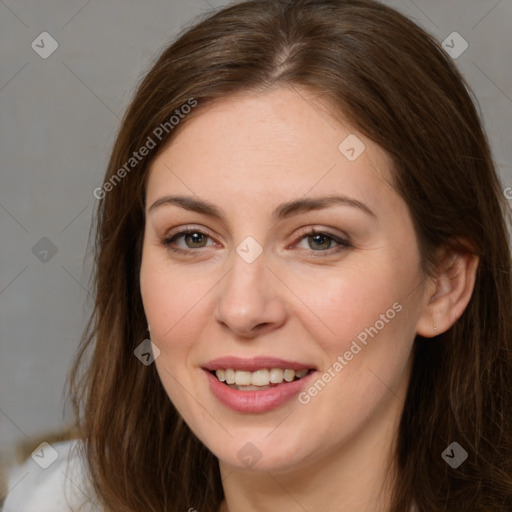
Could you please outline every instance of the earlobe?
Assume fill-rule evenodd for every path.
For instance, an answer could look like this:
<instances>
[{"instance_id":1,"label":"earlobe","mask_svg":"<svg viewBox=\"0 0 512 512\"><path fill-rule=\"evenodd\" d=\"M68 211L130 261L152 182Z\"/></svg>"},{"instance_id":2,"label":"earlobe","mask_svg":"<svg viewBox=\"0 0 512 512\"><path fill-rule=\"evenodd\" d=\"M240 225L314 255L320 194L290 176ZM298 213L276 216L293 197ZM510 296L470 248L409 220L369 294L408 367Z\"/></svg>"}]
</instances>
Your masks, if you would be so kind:
<instances>
[{"instance_id":1,"label":"earlobe","mask_svg":"<svg viewBox=\"0 0 512 512\"><path fill-rule=\"evenodd\" d=\"M468 251L460 252L451 251L444 259L440 266L440 270L435 278L433 278L432 285L426 289L425 304L423 312L418 322L416 331L418 335L428 338L436 336L448 330L462 315L471 298L474 288L479 259L477 255Z\"/></svg>"}]
</instances>

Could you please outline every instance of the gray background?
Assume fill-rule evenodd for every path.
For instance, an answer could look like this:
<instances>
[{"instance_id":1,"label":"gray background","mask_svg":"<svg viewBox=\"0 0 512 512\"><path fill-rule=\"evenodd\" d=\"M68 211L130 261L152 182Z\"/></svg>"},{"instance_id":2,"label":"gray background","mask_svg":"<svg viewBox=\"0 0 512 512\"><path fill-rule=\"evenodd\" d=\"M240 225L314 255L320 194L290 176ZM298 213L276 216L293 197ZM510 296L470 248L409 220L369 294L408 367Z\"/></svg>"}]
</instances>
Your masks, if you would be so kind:
<instances>
[{"instance_id":1,"label":"gray background","mask_svg":"<svg viewBox=\"0 0 512 512\"><path fill-rule=\"evenodd\" d=\"M152 60L175 34L196 17L227 3L213 0L87 1L0 0L0 163L1 177L0 200L0 355L0 455L5 462L12 455L15 444L64 427L71 419L71 407L64 409L63 394L65 379L92 304L89 288L91 261L88 251L89 230L96 201L92 193L101 183L111 147L123 113L138 81L149 68ZM385 0L386 4L398 8L441 41L456 30L469 44L469 48L455 60L476 93L504 188L512 185L512 61L512 0ZM52 55L43 60L30 45L44 31L49 32L59 45ZM58 249L55 255L34 254L33 247L46 236Z\"/></svg>"}]
</instances>

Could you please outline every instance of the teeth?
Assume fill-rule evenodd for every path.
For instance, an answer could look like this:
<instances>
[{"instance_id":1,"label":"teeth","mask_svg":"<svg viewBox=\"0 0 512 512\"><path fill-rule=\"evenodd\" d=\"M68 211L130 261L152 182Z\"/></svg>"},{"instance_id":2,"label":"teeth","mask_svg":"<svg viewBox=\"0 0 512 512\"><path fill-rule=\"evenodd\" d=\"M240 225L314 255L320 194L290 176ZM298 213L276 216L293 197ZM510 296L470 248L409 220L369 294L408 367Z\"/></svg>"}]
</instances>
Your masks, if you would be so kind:
<instances>
[{"instance_id":1,"label":"teeth","mask_svg":"<svg viewBox=\"0 0 512 512\"><path fill-rule=\"evenodd\" d=\"M215 372L217 377L221 382L225 382L229 385L241 386L248 390L253 390L253 386L262 387L269 387L270 384L280 384L284 381L288 382L292 382L295 378L299 379L303 377L308 373L308 369L297 370L289 369L274 368L270 369L261 369L254 372L230 369L219 369Z\"/></svg>"},{"instance_id":2,"label":"teeth","mask_svg":"<svg viewBox=\"0 0 512 512\"><path fill-rule=\"evenodd\" d=\"M235 371L232 369L226 369L225 371L226 383L229 384L234 384L235 382Z\"/></svg>"},{"instance_id":3,"label":"teeth","mask_svg":"<svg viewBox=\"0 0 512 512\"><path fill-rule=\"evenodd\" d=\"M290 382L294 380L295 376L295 371L290 369L286 369L284 372L284 380L287 380L285 381Z\"/></svg>"},{"instance_id":4,"label":"teeth","mask_svg":"<svg viewBox=\"0 0 512 512\"><path fill-rule=\"evenodd\" d=\"M251 372L247 371L235 371L235 384L238 386L244 385L243 386L251 385Z\"/></svg>"},{"instance_id":5,"label":"teeth","mask_svg":"<svg viewBox=\"0 0 512 512\"><path fill-rule=\"evenodd\" d=\"M262 369L251 373L251 380L250 384L254 386L264 386L269 384L269 378L270 372L266 369Z\"/></svg>"},{"instance_id":6,"label":"teeth","mask_svg":"<svg viewBox=\"0 0 512 512\"><path fill-rule=\"evenodd\" d=\"M278 368L274 368L270 370L270 382L273 383L281 383L283 380L284 371Z\"/></svg>"}]
</instances>

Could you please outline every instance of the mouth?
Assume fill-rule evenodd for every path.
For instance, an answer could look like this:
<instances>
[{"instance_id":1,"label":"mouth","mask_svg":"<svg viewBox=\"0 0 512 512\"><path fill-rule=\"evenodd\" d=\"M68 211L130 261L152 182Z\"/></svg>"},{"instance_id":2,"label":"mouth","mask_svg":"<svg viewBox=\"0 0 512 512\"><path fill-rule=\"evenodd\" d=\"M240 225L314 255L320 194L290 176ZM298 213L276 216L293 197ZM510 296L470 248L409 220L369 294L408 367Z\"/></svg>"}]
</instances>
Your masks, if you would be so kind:
<instances>
[{"instance_id":1,"label":"mouth","mask_svg":"<svg viewBox=\"0 0 512 512\"><path fill-rule=\"evenodd\" d=\"M295 370L290 368L261 368L255 371L239 370L232 368L219 368L215 370L207 370L220 382L224 384L228 387L240 391L261 391L273 388L302 379L316 370L313 368L304 368Z\"/></svg>"},{"instance_id":2,"label":"mouth","mask_svg":"<svg viewBox=\"0 0 512 512\"><path fill-rule=\"evenodd\" d=\"M290 402L305 387L311 382L317 372L317 368L310 364L267 356L260 356L249 359L230 356L215 359L205 364L201 367L207 377L209 388L213 396L223 405L239 413L252 414L268 412Z\"/></svg>"}]
</instances>

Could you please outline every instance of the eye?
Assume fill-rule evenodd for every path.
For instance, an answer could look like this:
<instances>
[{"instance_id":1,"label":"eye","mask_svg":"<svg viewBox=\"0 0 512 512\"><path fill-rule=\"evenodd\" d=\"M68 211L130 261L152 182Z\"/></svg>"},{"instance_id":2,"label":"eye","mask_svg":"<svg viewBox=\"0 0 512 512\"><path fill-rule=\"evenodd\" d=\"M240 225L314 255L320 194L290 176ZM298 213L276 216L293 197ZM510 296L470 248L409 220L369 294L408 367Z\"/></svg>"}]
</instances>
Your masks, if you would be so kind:
<instances>
[{"instance_id":1,"label":"eye","mask_svg":"<svg viewBox=\"0 0 512 512\"><path fill-rule=\"evenodd\" d=\"M326 252L329 254L335 253L348 247L352 247L352 244L347 240L330 233L313 229L305 233L301 236L300 241L296 246L299 247L301 243L305 242L308 246L306 249L313 253L319 253ZM325 256L322 254L315 254L315 256ZM332 243L337 244L333 247Z\"/></svg>"},{"instance_id":2,"label":"eye","mask_svg":"<svg viewBox=\"0 0 512 512\"><path fill-rule=\"evenodd\" d=\"M326 256L340 251L349 247L353 247L349 241L327 232L312 229L306 232L299 238L299 242L294 245L299 248L301 243L305 243L309 246L304 248L315 256ZM161 241L162 245L172 251L177 253L188 254L195 251L193 249L201 249L215 245L215 243L207 244L208 240L211 239L210 235L196 228L189 228L178 232L169 237L165 238ZM176 243L182 238L185 246L180 246Z\"/></svg>"},{"instance_id":3,"label":"eye","mask_svg":"<svg viewBox=\"0 0 512 512\"><path fill-rule=\"evenodd\" d=\"M199 229L186 229L162 240L162 244L169 249L175 252L183 253L187 253L191 250L207 247L206 241L211 237ZM174 245L177 240L181 239L182 237L186 247L178 247ZM209 245L215 245L214 243Z\"/></svg>"}]
</instances>

